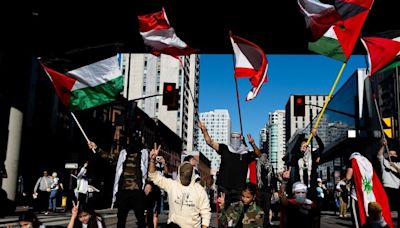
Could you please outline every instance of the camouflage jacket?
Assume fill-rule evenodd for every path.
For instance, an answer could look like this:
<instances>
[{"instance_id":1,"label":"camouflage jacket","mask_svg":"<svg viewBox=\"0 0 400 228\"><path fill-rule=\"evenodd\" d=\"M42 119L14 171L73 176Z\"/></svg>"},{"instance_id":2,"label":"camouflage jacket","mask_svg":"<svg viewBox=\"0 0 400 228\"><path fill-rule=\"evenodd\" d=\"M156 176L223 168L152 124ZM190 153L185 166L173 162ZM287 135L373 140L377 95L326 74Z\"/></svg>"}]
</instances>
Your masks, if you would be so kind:
<instances>
[{"instance_id":1,"label":"camouflage jacket","mask_svg":"<svg viewBox=\"0 0 400 228\"><path fill-rule=\"evenodd\" d=\"M240 200L239 202L235 202L231 204L227 210L221 209L221 213L219 215L219 223L229 227L235 227L237 224L240 217L243 212L244 208L244 204ZM256 203L252 202L243 217L242 224L243 224L243 228L259 228L257 227L263 228L264 212L258 205L257 207Z\"/></svg>"}]
</instances>

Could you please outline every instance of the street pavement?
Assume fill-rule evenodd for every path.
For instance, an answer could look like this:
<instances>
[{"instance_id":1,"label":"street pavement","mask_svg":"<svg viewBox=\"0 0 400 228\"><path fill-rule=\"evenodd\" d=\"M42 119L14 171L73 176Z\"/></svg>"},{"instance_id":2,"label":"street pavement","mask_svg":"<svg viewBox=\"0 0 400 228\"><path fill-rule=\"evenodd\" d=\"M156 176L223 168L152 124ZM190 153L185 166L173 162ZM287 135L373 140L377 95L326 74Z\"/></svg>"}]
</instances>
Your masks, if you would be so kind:
<instances>
[{"instance_id":1,"label":"street pavement","mask_svg":"<svg viewBox=\"0 0 400 228\"><path fill-rule=\"evenodd\" d=\"M47 227L64 227L68 224L71 213L69 212L59 212L57 213L51 213L47 215L43 214L38 214L39 220ZM321 217L321 227L326 228L352 227L350 218L339 218L339 216L334 214L334 212L327 211L323 211ZM104 218L107 228L116 228L117 220L117 209L104 209L95 211L100 214ZM18 214L13 216L8 216L4 218L0 218L0 227L6 227L8 224L15 228L18 227ZM137 227L135 223L136 222L135 217L132 210L128 217L126 227ZM167 219L167 214L163 214L159 216L159 227L165 227ZM217 227L216 218L216 214L213 212L210 227ZM279 227L279 221L273 221L275 227Z\"/></svg>"}]
</instances>

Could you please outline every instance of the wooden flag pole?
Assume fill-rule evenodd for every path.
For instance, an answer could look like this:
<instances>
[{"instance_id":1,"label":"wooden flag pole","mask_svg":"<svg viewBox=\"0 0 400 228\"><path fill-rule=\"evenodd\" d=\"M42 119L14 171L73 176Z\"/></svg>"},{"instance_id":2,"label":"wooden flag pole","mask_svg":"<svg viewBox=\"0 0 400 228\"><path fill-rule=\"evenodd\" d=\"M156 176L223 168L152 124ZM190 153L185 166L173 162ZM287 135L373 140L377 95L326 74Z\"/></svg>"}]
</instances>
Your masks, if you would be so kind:
<instances>
[{"instance_id":1,"label":"wooden flag pole","mask_svg":"<svg viewBox=\"0 0 400 228\"><path fill-rule=\"evenodd\" d=\"M316 122L315 123L313 128L317 128L322 117L332 96L336 86L339 81L340 78L344 70L344 69L347 64L347 62L343 62L343 63L340 70L332 87L327 98L321 111L319 114L319 115ZM306 145L309 145L310 142L313 136L314 135L310 134L306 143ZM312 124L311 122L310 124Z\"/></svg>"},{"instance_id":2,"label":"wooden flag pole","mask_svg":"<svg viewBox=\"0 0 400 228\"><path fill-rule=\"evenodd\" d=\"M73 112L70 112L71 115L75 121L77 125L81 131L86 140L89 145L90 141L83 129L80 124ZM93 147L92 149L93 153L96 153L95 149Z\"/></svg>"}]
</instances>

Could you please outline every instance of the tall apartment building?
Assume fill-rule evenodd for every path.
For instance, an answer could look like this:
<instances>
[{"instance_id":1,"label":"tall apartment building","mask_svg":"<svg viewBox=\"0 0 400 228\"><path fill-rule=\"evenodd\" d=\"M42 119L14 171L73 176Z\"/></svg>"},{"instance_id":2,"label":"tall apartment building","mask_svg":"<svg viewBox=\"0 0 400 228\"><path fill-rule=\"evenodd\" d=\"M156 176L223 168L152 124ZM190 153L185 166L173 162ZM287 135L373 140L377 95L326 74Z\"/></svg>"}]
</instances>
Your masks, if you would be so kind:
<instances>
[{"instance_id":1,"label":"tall apartment building","mask_svg":"<svg viewBox=\"0 0 400 228\"><path fill-rule=\"evenodd\" d=\"M125 81L124 96L130 100L136 99L157 94L162 94L164 82L169 82L176 83L176 88L180 89L180 108L176 111L168 111L166 106L162 106L162 96L157 96L138 100L138 107L144 111L149 116L160 120L173 131L182 138L184 150L195 150L197 141L196 139L197 135L195 132L196 127L194 121L197 113L199 88L199 77L200 61L198 55L193 55L180 57L180 60L167 55L162 55L158 57L150 54L123 54L122 63L122 69L125 76Z\"/></svg>"},{"instance_id":2,"label":"tall apartment building","mask_svg":"<svg viewBox=\"0 0 400 228\"><path fill-rule=\"evenodd\" d=\"M286 152L286 137L285 132L286 134L285 111L283 110L277 110L269 114L268 123L267 122L268 140L268 148L270 161L274 168L275 173L283 171L284 163L282 159Z\"/></svg>"},{"instance_id":3,"label":"tall apartment building","mask_svg":"<svg viewBox=\"0 0 400 228\"><path fill-rule=\"evenodd\" d=\"M213 111L208 112L200 113L200 120L206 125L208 132L212 139L219 143L228 144L230 139L231 125L231 121L228 110L222 109L220 110L218 109ZM206 156L211 162L211 170L219 170L219 167L221 159L214 149L207 145L205 141L201 131L198 129L198 150Z\"/></svg>"}]
</instances>

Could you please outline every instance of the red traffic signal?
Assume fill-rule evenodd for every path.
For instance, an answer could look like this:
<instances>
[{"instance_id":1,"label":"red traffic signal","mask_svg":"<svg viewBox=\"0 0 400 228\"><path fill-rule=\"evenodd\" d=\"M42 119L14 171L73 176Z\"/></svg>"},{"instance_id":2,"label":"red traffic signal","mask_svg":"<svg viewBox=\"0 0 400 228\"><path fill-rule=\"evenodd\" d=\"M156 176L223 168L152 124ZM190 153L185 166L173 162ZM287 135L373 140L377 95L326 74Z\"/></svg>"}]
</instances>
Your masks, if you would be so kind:
<instances>
[{"instance_id":1,"label":"red traffic signal","mask_svg":"<svg viewBox=\"0 0 400 228\"><path fill-rule=\"evenodd\" d=\"M179 106L179 89L175 89L176 83L165 82L163 86L163 99L162 104L168 106L167 110L178 110Z\"/></svg>"},{"instance_id":2,"label":"red traffic signal","mask_svg":"<svg viewBox=\"0 0 400 228\"><path fill-rule=\"evenodd\" d=\"M297 117L298 116L305 116L305 96L303 95L295 95L294 98L294 110L293 115Z\"/></svg>"},{"instance_id":3,"label":"red traffic signal","mask_svg":"<svg viewBox=\"0 0 400 228\"><path fill-rule=\"evenodd\" d=\"M172 83L166 83L166 89L165 87L166 92L172 92L174 89L174 85L173 87ZM175 84L174 82L173 84Z\"/></svg>"}]
</instances>

